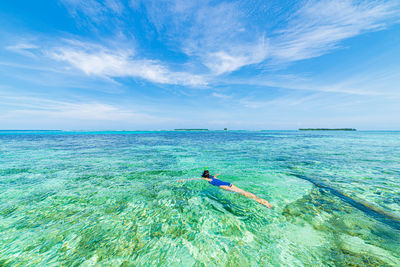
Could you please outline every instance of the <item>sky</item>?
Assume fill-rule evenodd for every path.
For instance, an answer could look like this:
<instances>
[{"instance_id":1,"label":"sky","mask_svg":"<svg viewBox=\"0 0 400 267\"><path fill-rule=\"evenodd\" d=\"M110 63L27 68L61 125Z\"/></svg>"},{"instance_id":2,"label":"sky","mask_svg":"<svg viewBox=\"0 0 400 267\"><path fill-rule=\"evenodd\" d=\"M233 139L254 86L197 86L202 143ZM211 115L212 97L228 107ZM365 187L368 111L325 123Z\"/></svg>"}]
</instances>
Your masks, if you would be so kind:
<instances>
[{"instance_id":1,"label":"sky","mask_svg":"<svg viewBox=\"0 0 400 267\"><path fill-rule=\"evenodd\" d=\"M184 128L264 130L291 130L301 128L356 128L360 130L400 130L400 0L362 1L339 0L331 1L253 0L230 1L150 0L58 0L46 1L16 0L12 1L0 1L0 129L120 130L150 130Z\"/></svg>"}]
</instances>

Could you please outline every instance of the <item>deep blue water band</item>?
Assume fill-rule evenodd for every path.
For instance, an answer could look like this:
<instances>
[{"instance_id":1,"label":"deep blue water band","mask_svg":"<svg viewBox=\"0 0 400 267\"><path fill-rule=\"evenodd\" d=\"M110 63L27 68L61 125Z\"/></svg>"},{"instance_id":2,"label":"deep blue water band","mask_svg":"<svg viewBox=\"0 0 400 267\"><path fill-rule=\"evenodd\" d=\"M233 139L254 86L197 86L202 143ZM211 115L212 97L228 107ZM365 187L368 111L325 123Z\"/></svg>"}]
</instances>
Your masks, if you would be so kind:
<instances>
[{"instance_id":1,"label":"deep blue water band","mask_svg":"<svg viewBox=\"0 0 400 267\"><path fill-rule=\"evenodd\" d=\"M397 216L391 213L373 205L372 204L362 200L353 198L343 193L336 189L329 186L325 183L318 181L306 176L299 174L291 173L290 175L306 180L310 182L319 188L328 191L334 195L340 198L349 204L358 209L364 212L368 215L400 231L400 218Z\"/></svg>"}]
</instances>

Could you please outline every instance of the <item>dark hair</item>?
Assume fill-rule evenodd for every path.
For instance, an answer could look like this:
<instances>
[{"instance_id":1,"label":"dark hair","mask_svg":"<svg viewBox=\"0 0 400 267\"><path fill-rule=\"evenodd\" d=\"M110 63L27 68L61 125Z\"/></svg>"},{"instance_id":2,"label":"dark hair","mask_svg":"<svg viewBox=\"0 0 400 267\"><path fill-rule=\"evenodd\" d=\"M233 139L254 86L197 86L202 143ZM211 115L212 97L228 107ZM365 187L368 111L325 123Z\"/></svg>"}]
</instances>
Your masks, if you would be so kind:
<instances>
[{"instance_id":1,"label":"dark hair","mask_svg":"<svg viewBox=\"0 0 400 267\"><path fill-rule=\"evenodd\" d=\"M206 170L202 173L202 177L209 178L209 172L210 171Z\"/></svg>"}]
</instances>

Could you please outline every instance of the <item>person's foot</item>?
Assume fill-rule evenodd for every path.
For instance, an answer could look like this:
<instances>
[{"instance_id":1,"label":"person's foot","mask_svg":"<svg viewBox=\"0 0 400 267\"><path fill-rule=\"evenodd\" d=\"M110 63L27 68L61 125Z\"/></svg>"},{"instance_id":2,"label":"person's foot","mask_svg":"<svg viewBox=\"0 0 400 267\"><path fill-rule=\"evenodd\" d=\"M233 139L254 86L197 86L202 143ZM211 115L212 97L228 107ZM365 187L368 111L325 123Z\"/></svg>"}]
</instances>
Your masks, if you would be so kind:
<instances>
[{"instance_id":1,"label":"person's foot","mask_svg":"<svg viewBox=\"0 0 400 267\"><path fill-rule=\"evenodd\" d=\"M272 206L267 200L258 198L259 199L256 199L257 202L271 209L272 207Z\"/></svg>"},{"instance_id":2,"label":"person's foot","mask_svg":"<svg viewBox=\"0 0 400 267\"><path fill-rule=\"evenodd\" d=\"M274 207L270 204L270 203L266 201L265 207L266 206L270 209Z\"/></svg>"}]
</instances>

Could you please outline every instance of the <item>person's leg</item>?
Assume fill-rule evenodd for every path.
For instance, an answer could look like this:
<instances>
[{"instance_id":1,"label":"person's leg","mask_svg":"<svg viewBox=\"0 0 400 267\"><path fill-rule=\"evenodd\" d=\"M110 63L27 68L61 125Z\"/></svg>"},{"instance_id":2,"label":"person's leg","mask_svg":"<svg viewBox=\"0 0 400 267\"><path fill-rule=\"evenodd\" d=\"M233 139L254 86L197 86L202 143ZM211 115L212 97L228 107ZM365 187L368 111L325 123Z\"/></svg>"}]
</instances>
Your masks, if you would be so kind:
<instances>
[{"instance_id":1,"label":"person's leg","mask_svg":"<svg viewBox=\"0 0 400 267\"><path fill-rule=\"evenodd\" d=\"M272 208L272 206L267 200L259 198L255 195L251 193L239 188L232 184L231 187L227 186L222 186L222 185L219 187L225 190L236 192L256 201L261 204L267 206L268 208Z\"/></svg>"}]
</instances>

